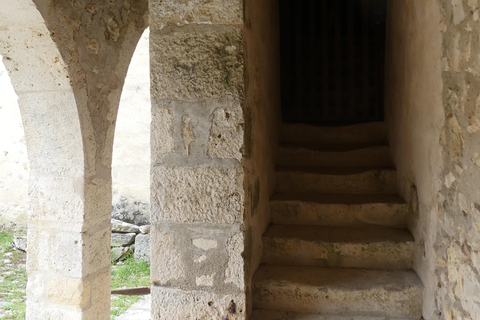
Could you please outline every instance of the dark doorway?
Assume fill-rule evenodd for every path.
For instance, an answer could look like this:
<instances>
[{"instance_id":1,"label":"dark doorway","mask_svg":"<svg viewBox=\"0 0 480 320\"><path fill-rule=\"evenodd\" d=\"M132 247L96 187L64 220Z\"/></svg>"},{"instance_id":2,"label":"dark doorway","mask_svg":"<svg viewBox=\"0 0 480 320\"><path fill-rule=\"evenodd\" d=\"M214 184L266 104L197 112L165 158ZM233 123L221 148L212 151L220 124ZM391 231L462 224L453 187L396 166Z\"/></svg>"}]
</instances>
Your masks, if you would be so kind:
<instances>
[{"instance_id":1,"label":"dark doorway","mask_svg":"<svg viewBox=\"0 0 480 320\"><path fill-rule=\"evenodd\" d=\"M283 121L330 125L377 121L383 121L384 111L384 72L386 0L280 0L282 104Z\"/></svg>"}]
</instances>

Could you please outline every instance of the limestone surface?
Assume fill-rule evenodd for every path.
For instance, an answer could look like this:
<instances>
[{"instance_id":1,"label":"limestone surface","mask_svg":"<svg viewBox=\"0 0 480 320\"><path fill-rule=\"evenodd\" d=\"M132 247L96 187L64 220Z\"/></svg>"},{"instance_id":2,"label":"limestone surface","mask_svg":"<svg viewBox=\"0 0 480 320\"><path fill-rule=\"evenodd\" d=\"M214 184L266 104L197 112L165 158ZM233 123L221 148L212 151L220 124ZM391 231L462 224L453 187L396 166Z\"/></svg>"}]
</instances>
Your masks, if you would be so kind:
<instances>
[{"instance_id":1,"label":"limestone surface","mask_svg":"<svg viewBox=\"0 0 480 320\"><path fill-rule=\"evenodd\" d=\"M111 236L111 246L114 247L126 246L132 243L133 243L134 240L136 236L136 233L112 233Z\"/></svg>"}]
</instances>

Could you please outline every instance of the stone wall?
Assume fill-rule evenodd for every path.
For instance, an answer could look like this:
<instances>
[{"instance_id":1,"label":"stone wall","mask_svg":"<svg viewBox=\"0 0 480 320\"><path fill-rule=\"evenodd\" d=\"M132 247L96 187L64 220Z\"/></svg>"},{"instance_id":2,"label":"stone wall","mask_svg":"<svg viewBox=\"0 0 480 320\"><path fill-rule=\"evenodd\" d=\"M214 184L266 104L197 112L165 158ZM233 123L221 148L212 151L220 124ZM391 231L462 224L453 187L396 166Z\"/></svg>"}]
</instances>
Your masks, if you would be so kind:
<instances>
[{"instance_id":1,"label":"stone wall","mask_svg":"<svg viewBox=\"0 0 480 320\"><path fill-rule=\"evenodd\" d=\"M151 0L150 5L150 33L152 118L152 168L151 172L152 226L151 237L152 267L151 271L152 289L152 319L244 319L246 311L245 276L244 270L245 208L244 171L242 160L246 151L244 138L249 122L245 108L243 21L243 0L217 0L211 1L195 0L180 2L173 0Z\"/></svg>"},{"instance_id":2,"label":"stone wall","mask_svg":"<svg viewBox=\"0 0 480 320\"><path fill-rule=\"evenodd\" d=\"M480 172L478 160L480 144L478 129L480 80L479 14L477 1L447 0L430 0L426 1L389 1L389 15L387 27L386 118L390 132L390 142L398 174L400 192L410 205L411 211L409 226L416 240L415 268L425 285L424 304L424 319L480 319L480 301L476 298L480 289L480 261L478 257L480 242L479 206Z\"/></svg>"},{"instance_id":3,"label":"stone wall","mask_svg":"<svg viewBox=\"0 0 480 320\"><path fill-rule=\"evenodd\" d=\"M262 236L270 220L269 200L274 190L274 175L279 137L279 128L281 123L280 92L279 19L278 0L255 1L257 0L249 0L245 3L245 24L244 31L246 74L246 89L245 112L250 120L249 126L246 126L246 152L243 162L246 173L245 188L248 195L245 200L246 250L244 256L246 260L245 268L247 288L247 296L250 296L250 289L251 279L262 259Z\"/></svg>"},{"instance_id":4,"label":"stone wall","mask_svg":"<svg viewBox=\"0 0 480 320\"><path fill-rule=\"evenodd\" d=\"M480 159L480 10L478 1L468 0L439 0L441 11L441 28L443 36L442 67L443 90L442 94L445 117L445 125L440 137L440 143L442 147L442 158L444 165L441 172L442 185L438 200L439 224L437 229L435 246L437 257L436 279L438 286L435 298L438 315L443 319L480 319Z\"/></svg>"}]
</instances>

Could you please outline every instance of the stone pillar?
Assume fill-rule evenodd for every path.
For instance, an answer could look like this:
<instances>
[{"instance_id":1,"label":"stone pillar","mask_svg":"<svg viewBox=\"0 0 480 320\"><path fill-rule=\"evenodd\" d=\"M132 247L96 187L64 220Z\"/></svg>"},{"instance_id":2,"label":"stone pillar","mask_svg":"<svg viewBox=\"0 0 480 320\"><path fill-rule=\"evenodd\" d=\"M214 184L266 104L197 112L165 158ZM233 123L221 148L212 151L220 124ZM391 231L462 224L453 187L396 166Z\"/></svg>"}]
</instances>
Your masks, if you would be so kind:
<instances>
[{"instance_id":1,"label":"stone pillar","mask_svg":"<svg viewBox=\"0 0 480 320\"><path fill-rule=\"evenodd\" d=\"M151 137L152 150L151 189L152 217L152 319L245 319L245 311L244 246L244 171L242 164L244 141L244 114L242 109L244 98L244 62L242 38L243 18L243 6L241 0L189 1L181 3L175 0L150 0L150 28L152 120Z\"/></svg>"},{"instance_id":2,"label":"stone pillar","mask_svg":"<svg viewBox=\"0 0 480 320\"><path fill-rule=\"evenodd\" d=\"M31 173L29 185L30 207L28 223L27 290L27 319L105 320L110 318L110 228L111 200L111 161L114 129L119 100L128 65L136 44L145 27L146 1L85 1L19 0L15 2L0 0L0 52L6 59L6 65L18 96L25 130Z\"/></svg>"}]
</instances>

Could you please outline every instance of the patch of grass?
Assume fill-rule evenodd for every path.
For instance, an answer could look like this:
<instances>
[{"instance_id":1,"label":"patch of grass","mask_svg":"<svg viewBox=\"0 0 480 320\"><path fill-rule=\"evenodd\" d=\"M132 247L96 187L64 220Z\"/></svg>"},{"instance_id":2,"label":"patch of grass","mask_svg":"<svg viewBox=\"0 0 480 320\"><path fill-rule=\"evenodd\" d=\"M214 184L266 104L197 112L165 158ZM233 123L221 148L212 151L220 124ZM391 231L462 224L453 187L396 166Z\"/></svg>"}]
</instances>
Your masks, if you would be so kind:
<instances>
[{"instance_id":1,"label":"patch of grass","mask_svg":"<svg viewBox=\"0 0 480 320\"><path fill-rule=\"evenodd\" d=\"M0 234L0 320L15 319L25 319L25 309L26 289L27 277L25 265L26 259L26 255L24 252L13 250L13 236L9 233L3 230Z\"/></svg>"},{"instance_id":2,"label":"patch of grass","mask_svg":"<svg viewBox=\"0 0 480 320\"><path fill-rule=\"evenodd\" d=\"M144 261L136 262L132 254L124 260L124 261L112 266L111 289L131 287L150 286L150 265ZM113 319L119 315L124 313L132 305L140 299L140 296L113 295L111 302L112 307L111 310L111 319Z\"/></svg>"}]
</instances>

